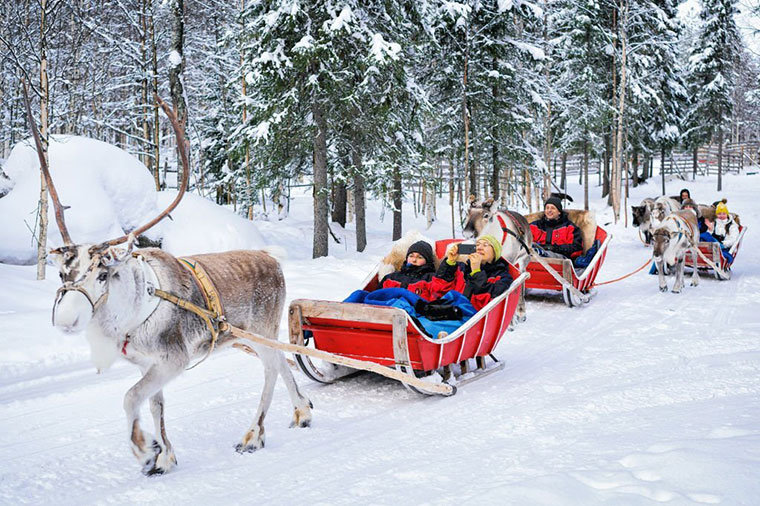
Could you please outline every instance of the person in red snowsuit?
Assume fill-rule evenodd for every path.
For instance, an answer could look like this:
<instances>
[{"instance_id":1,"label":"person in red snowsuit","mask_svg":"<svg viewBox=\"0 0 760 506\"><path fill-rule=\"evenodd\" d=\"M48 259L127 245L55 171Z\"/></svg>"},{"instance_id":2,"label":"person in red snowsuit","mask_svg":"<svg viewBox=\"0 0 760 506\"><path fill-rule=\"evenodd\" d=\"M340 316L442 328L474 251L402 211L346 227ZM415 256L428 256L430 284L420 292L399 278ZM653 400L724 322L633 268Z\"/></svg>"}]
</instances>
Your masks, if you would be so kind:
<instances>
[{"instance_id":1,"label":"person in red snowsuit","mask_svg":"<svg viewBox=\"0 0 760 506\"><path fill-rule=\"evenodd\" d=\"M535 250L541 256L557 258L568 258L573 260L583 254L583 244L581 230L569 220L567 213L563 211L561 200L556 197L550 197L545 204L544 216L530 224Z\"/></svg>"}]
</instances>

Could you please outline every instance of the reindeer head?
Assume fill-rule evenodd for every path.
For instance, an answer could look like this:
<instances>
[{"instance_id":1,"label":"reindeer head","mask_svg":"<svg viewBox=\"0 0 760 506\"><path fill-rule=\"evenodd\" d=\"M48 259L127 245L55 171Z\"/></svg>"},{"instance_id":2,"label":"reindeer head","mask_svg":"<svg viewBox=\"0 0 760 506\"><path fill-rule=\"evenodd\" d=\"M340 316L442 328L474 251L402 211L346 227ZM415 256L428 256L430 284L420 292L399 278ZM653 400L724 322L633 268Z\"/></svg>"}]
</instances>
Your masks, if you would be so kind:
<instances>
[{"instance_id":1,"label":"reindeer head","mask_svg":"<svg viewBox=\"0 0 760 506\"><path fill-rule=\"evenodd\" d=\"M675 219L667 219L657 228L653 234L653 257L657 263L661 259L669 266L675 265L679 252L683 252L688 245L689 241L684 229L679 221Z\"/></svg>"},{"instance_id":2,"label":"reindeer head","mask_svg":"<svg viewBox=\"0 0 760 506\"><path fill-rule=\"evenodd\" d=\"M60 202L44 156L36 124L33 119L25 82L24 95L28 119L36 145L41 166L53 204L58 227L65 245L50 252L51 259L57 264L62 285L57 292L53 310L53 324L65 331L76 332L84 329L98 310L108 299L110 286L119 278L119 267L130 257L135 238L153 226L166 216L178 205L187 188L188 178L187 141L174 113L163 100L156 96L157 101L170 119L177 139L177 145L185 147L180 152L183 169L183 177L181 186L175 199L165 210L152 220L128 234L99 244L76 244L72 241L65 224L64 213L65 209ZM127 241L127 248L114 247Z\"/></svg>"},{"instance_id":3,"label":"reindeer head","mask_svg":"<svg viewBox=\"0 0 760 506\"><path fill-rule=\"evenodd\" d=\"M496 209L492 207L495 199L491 198L480 202L476 201L474 196L470 196L470 206L463 230L463 236L468 239L478 236L495 214Z\"/></svg>"},{"instance_id":4,"label":"reindeer head","mask_svg":"<svg viewBox=\"0 0 760 506\"><path fill-rule=\"evenodd\" d=\"M132 240L127 248L116 248L105 243L98 245L80 245L70 244L50 251L50 257L58 267L62 285L57 291L53 309L53 325L67 332L78 332L84 329L100 306L108 299L110 285L119 279L120 275L117 268L130 256Z\"/></svg>"},{"instance_id":5,"label":"reindeer head","mask_svg":"<svg viewBox=\"0 0 760 506\"><path fill-rule=\"evenodd\" d=\"M649 219L649 210L648 206L644 205L638 206L631 206L632 211L633 223L634 226L640 226L644 223Z\"/></svg>"}]
</instances>

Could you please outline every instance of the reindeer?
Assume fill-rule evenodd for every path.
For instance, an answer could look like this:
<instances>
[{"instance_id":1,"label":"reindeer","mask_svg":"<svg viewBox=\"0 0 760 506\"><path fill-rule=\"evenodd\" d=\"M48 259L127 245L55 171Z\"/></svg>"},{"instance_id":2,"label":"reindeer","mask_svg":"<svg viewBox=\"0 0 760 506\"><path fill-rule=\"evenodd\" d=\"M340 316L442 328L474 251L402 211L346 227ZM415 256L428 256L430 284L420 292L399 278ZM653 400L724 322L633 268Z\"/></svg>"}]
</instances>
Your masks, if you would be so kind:
<instances>
[{"instance_id":1,"label":"reindeer","mask_svg":"<svg viewBox=\"0 0 760 506\"><path fill-rule=\"evenodd\" d=\"M650 216L655 204L655 200L651 198L644 198L639 206L631 206L633 226L638 227L641 233L643 233L645 240L645 244L651 244L652 237L651 233L652 227Z\"/></svg>"},{"instance_id":2,"label":"reindeer","mask_svg":"<svg viewBox=\"0 0 760 506\"><path fill-rule=\"evenodd\" d=\"M665 217L653 234L653 258L658 270L660 292L667 292L667 284L664 271L666 265L676 268L676 278L672 293L680 293L684 283L684 268L686 251L690 251L693 259L693 271L691 279L691 286L697 286L699 281L697 266L697 249L699 238L699 231L696 214L692 209L685 209L676 211Z\"/></svg>"},{"instance_id":3,"label":"reindeer","mask_svg":"<svg viewBox=\"0 0 760 506\"><path fill-rule=\"evenodd\" d=\"M27 99L27 110L64 245L51 251L51 257L58 266L62 285L57 292L53 308L53 325L67 333L85 331L91 346L91 357L100 371L107 368L120 356L140 368L143 377L125 394L124 402L131 449L146 475L163 474L177 465L175 455L165 431L163 386L183 372L194 359L205 358L212 350L234 345L251 350L223 331L222 322L276 340L285 298L285 281L278 261L263 251L237 251L192 256L184 260L200 264L217 289L217 294L223 306L225 321L212 322L180 307L179 302L157 297L160 293L172 295L184 302L203 308L208 294L199 286L198 279L172 255L154 248L131 252L135 237L149 229L175 208L186 190L188 177L187 147L183 132L170 108L156 97L173 125L180 151L184 173L182 185L174 202L154 219L125 236L98 244L74 244L65 226L64 212L43 156L38 134ZM294 406L292 426L307 427L311 420L311 403L299 390L282 352L265 346L249 344L263 362L265 380L258 409L252 424L236 447L237 452L252 452L265 446L264 418L270 405L278 374L283 377ZM139 413L141 405L148 399L155 427L155 437L141 428ZM126 248L115 247L126 242Z\"/></svg>"},{"instance_id":4,"label":"reindeer","mask_svg":"<svg viewBox=\"0 0 760 506\"><path fill-rule=\"evenodd\" d=\"M676 211L681 209L680 203L674 198L665 196L661 196L655 199L653 207L650 212L650 229L658 228L664 219L669 215Z\"/></svg>"},{"instance_id":5,"label":"reindeer","mask_svg":"<svg viewBox=\"0 0 760 506\"><path fill-rule=\"evenodd\" d=\"M502 244L502 257L507 261L517 266L521 272L525 272L530 261L530 249L532 245L533 239L529 224L523 215L506 209L500 210L494 206L494 198L478 202L473 195L470 200L470 206L463 230L463 237L470 238L491 235L500 240ZM524 291L522 289L516 313L516 319L521 322L526 320L526 312Z\"/></svg>"}]
</instances>

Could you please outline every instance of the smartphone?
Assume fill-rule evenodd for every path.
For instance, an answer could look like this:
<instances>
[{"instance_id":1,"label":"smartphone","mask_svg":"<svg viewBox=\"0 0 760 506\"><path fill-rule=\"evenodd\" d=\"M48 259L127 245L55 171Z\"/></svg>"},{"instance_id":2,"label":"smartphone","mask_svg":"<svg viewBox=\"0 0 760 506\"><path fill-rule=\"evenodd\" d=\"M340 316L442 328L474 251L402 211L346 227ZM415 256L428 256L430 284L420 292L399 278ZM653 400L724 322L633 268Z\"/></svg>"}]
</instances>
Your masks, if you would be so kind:
<instances>
[{"instance_id":1,"label":"smartphone","mask_svg":"<svg viewBox=\"0 0 760 506\"><path fill-rule=\"evenodd\" d=\"M458 246L458 254L463 255L468 255L473 253L477 250L475 244L467 243L460 243Z\"/></svg>"}]
</instances>

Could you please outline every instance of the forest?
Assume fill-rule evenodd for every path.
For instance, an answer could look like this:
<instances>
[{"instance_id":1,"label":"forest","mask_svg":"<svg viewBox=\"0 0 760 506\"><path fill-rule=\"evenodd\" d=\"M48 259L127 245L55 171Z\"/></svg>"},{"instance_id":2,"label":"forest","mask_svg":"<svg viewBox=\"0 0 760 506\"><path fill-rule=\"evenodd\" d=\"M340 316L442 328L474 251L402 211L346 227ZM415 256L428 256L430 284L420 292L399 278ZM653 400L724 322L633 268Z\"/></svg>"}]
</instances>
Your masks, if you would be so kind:
<instances>
[{"instance_id":1,"label":"forest","mask_svg":"<svg viewBox=\"0 0 760 506\"><path fill-rule=\"evenodd\" d=\"M589 192L602 192L618 221L625 215L624 198L628 189L651 177L656 163L664 179L666 160L692 160L695 174L700 151L710 146L717 151L718 192L724 167L724 146L742 144L755 157L760 129L760 69L757 55L746 47L736 22L736 0L702 0L693 19L678 18L679 0L471 0L458 2L431 0L310 0L16 0L0 4L0 160L31 134L23 103L22 81L30 83L33 108L45 144L52 134L87 136L114 144L139 158L151 172L157 189L177 188L177 150L169 122L159 114L156 95L170 100L190 142L190 190L251 219L287 212L291 187L312 186L314 199L313 257L326 256L332 226L356 226L358 252L366 247L365 199L380 199L393 217L393 239L402 236L401 201L409 198L430 223L437 219L436 196L448 195L452 223L458 222L471 197L497 199L501 205L535 211L550 192L563 191L571 174L584 182L584 196L575 202L588 208ZM41 204L47 198L43 182Z\"/></svg>"}]
</instances>

